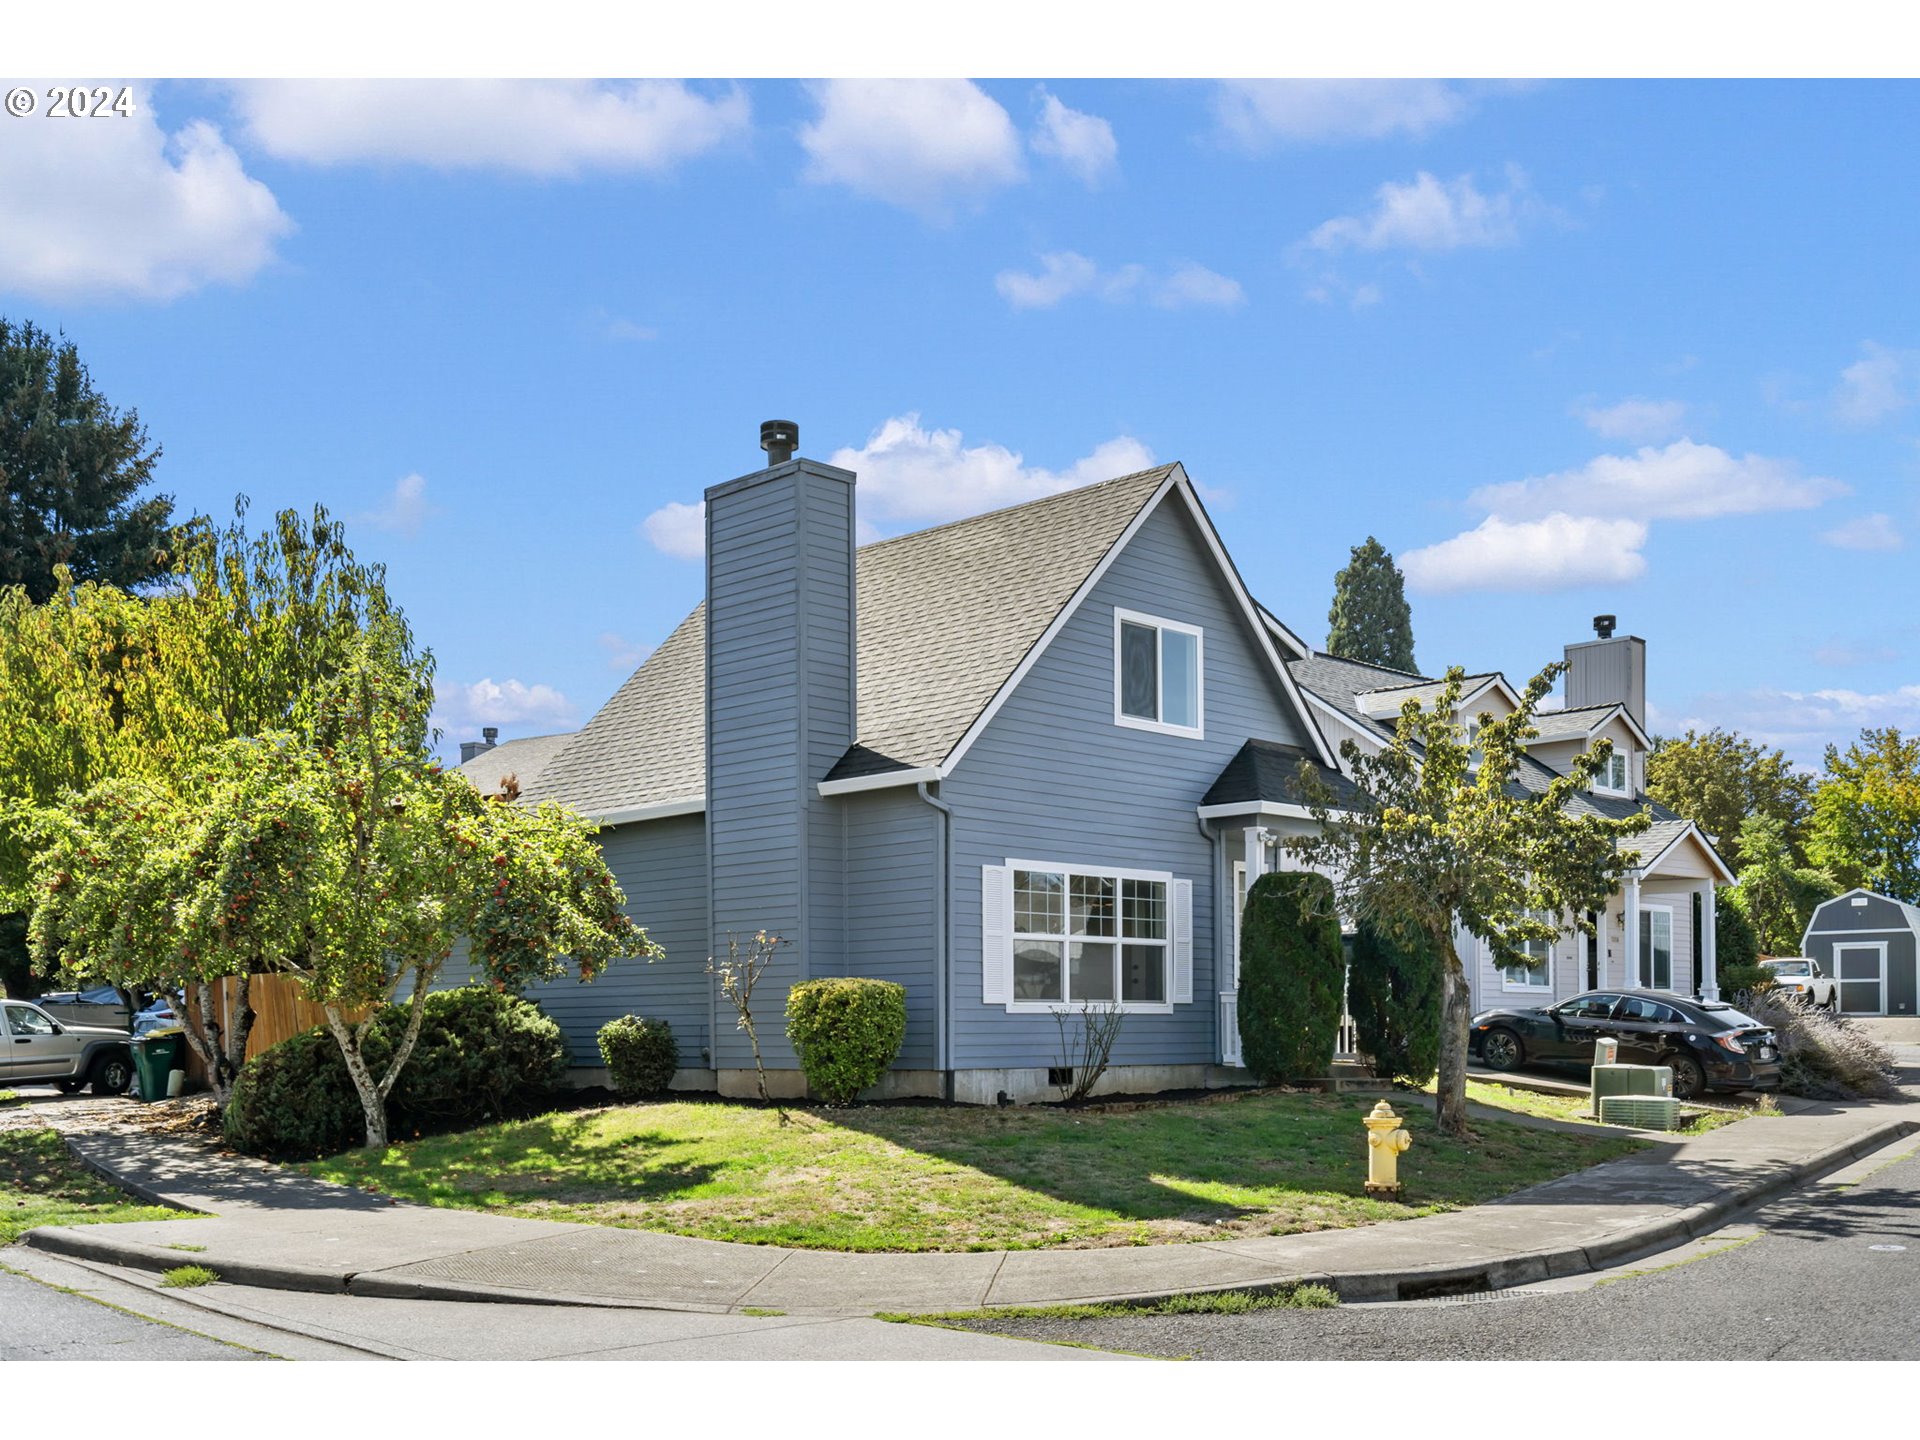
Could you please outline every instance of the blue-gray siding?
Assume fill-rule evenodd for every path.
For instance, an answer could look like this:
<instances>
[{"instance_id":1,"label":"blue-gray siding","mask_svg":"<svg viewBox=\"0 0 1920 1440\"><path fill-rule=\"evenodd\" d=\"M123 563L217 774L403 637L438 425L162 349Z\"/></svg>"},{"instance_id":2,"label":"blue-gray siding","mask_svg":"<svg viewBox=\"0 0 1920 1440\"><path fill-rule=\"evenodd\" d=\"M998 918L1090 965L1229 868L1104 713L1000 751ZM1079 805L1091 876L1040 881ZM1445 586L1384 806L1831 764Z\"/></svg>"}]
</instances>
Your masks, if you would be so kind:
<instances>
[{"instance_id":1,"label":"blue-gray siding","mask_svg":"<svg viewBox=\"0 0 1920 1440\"><path fill-rule=\"evenodd\" d=\"M906 987L909 1026L897 1067L918 1070L936 1067L938 912L939 867L941 863L939 814L910 787L852 794L840 800L845 826L847 923L846 974L893 981Z\"/></svg>"},{"instance_id":2,"label":"blue-gray siding","mask_svg":"<svg viewBox=\"0 0 1920 1440\"><path fill-rule=\"evenodd\" d=\"M761 981L764 1013L778 1014L786 988L810 973L837 974L844 957L842 822L836 808L815 787L854 739L852 474L806 461L798 461L712 489L707 493L707 764L712 943L717 953L764 930L790 941ZM717 1063L727 1069L752 1063L745 1037L722 1025L716 1041ZM793 1063L779 1025L763 1026L762 1051L772 1065Z\"/></svg>"},{"instance_id":3,"label":"blue-gray siding","mask_svg":"<svg viewBox=\"0 0 1920 1440\"><path fill-rule=\"evenodd\" d=\"M1806 955L1819 961L1830 976L1836 974L1835 947L1852 943L1886 946L1883 999L1885 1014L1910 1016L1920 1012L1920 930L1901 906L1879 895L1847 894L1821 904L1812 915L1803 948Z\"/></svg>"},{"instance_id":4,"label":"blue-gray siding","mask_svg":"<svg viewBox=\"0 0 1920 1440\"><path fill-rule=\"evenodd\" d=\"M1308 745L1300 721L1259 650L1193 522L1177 502L1168 502L1151 515L940 789L955 813L951 880L954 1068L1034 1067L1060 1063L1060 1036L1052 1015L1014 1014L982 1001L981 867L1014 858L1162 870L1193 880L1193 999L1168 1015L1132 1014L1126 1019L1112 1059L1117 1064L1203 1064L1217 1059L1217 847L1201 835L1195 809L1207 788L1248 737ZM1117 726L1114 722L1114 608L1119 607L1204 628L1204 738L1196 740Z\"/></svg>"}]
</instances>

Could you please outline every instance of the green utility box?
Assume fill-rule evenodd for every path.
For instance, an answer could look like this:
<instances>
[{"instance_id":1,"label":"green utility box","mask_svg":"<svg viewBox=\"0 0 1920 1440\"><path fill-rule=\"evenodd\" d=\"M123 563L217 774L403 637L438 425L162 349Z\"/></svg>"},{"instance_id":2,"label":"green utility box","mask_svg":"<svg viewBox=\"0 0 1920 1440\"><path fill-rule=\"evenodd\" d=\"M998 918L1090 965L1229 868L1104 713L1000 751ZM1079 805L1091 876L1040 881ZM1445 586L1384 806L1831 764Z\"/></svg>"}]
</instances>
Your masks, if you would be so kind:
<instances>
[{"instance_id":1,"label":"green utility box","mask_svg":"<svg viewBox=\"0 0 1920 1440\"><path fill-rule=\"evenodd\" d=\"M154 1033L131 1040L131 1050L136 1070L140 1098L148 1103L167 1097L170 1072L181 1067L183 1047L181 1032Z\"/></svg>"},{"instance_id":2,"label":"green utility box","mask_svg":"<svg viewBox=\"0 0 1920 1440\"><path fill-rule=\"evenodd\" d=\"M1670 1067L1660 1066L1616 1065L1595 1065L1591 1071L1591 1091L1594 1113L1604 1118L1604 1100L1611 1096L1650 1096L1671 1098L1673 1094L1672 1071Z\"/></svg>"},{"instance_id":3,"label":"green utility box","mask_svg":"<svg viewBox=\"0 0 1920 1440\"><path fill-rule=\"evenodd\" d=\"M1678 1102L1673 1097L1638 1094L1615 1094L1604 1097L1599 1103L1600 1118L1604 1123L1646 1129L1669 1131L1675 1129L1678 1123Z\"/></svg>"}]
</instances>

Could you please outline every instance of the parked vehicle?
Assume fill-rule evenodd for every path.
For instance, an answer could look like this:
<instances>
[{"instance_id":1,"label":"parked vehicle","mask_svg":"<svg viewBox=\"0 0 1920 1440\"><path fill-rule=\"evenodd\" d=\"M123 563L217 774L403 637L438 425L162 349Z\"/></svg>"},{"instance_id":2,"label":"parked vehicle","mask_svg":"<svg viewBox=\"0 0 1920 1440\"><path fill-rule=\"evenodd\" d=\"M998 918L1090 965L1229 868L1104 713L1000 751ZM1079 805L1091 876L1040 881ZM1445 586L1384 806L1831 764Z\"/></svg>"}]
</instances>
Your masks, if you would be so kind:
<instances>
[{"instance_id":1,"label":"parked vehicle","mask_svg":"<svg viewBox=\"0 0 1920 1440\"><path fill-rule=\"evenodd\" d=\"M1774 976L1775 988L1798 999L1803 1003L1830 1011L1837 1011L1839 1002L1838 981L1827 975L1818 961L1805 957L1785 957L1763 960L1759 963Z\"/></svg>"},{"instance_id":2,"label":"parked vehicle","mask_svg":"<svg viewBox=\"0 0 1920 1440\"><path fill-rule=\"evenodd\" d=\"M116 1029L124 1033L131 1029L131 1019L127 1005L118 991L108 985L81 991L56 992L43 995L31 1002L56 1019L84 1027Z\"/></svg>"},{"instance_id":3,"label":"parked vehicle","mask_svg":"<svg viewBox=\"0 0 1920 1440\"><path fill-rule=\"evenodd\" d=\"M149 1004L134 1016L133 1033L136 1037L143 1036L156 1029L170 1029L180 1022L180 1016L184 1008L184 1002L177 993L172 995L163 993L154 997Z\"/></svg>"},{"instance_id":4,"label":"parked vehicle","mask_svg":"<svg viewBox=\"0 0 1920 1440\"><path fill-rule=\"evenodd\" d=\"M1509 1071L1528 1064L1585 1070L1593 1063L1595 1043L1604 1038L1618 1041L1620 1063L1669 1066L1673 1071L1675 1097L1688 1100L1708 1091L1773 1090L1780 1086L1780 1056L1773 1031L1724 1002L1693 1000L1657 991L1588 991L1546 1008L1498 1008L1477 1014L1470 1023L1470 1053L1490 1070Z\"/></svg>"},{"instance_id":5,"label":"parked vehicle","mask_svg":"<svg viewBox=\"0 0 1920 1440\"><path fill-rule=\"evenodd\" d=\"M58 1019L36 1004L18 1001L0 1002L0 1085L56 1084L65 1093L74 1093L90 1083L95 1094L112 1095L126 1092L134 1077L128 1033L124 1028L85 1026Z\"/></svg>"}]
</instances>

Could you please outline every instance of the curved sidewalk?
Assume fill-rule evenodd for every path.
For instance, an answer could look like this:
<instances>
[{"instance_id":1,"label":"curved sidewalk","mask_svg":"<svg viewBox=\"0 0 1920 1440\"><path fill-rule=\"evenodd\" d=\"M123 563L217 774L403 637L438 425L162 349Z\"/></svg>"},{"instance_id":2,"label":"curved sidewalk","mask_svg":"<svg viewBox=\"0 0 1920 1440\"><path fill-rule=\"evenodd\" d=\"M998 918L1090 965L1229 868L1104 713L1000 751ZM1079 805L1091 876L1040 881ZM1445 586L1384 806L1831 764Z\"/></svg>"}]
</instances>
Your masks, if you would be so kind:
<instances>
[{"instance_id":1,"label":"curved sidewalk","mask_svg":"<svg viewBox=\"0 0 1920 1440\"><path fill-rule=\"evenodd\" d=\"M1394 1299L1518 1284L1584 1271L1712 1231L1733 1211L1864 1156L1920 1128L1920 1104L1906 1096L1873 1105L1805 1105L1779 1119L1754 1118L1695 1137L1676 1139L1476 1208L1412 1220L1304 1235L1118 1248L967 1253L853 1254L722 1243L646 1232L406 1205L153 1135L95 1132L67 1137L81 1159L141 1197L207 1213L206 1219L45 1228L28 1232L25 1243L71 1256L151 1270L202 1263L233 1283L373 1296L484 1300L722 1312L752 1308L803 1314L952 1311L995 1306L1143 1300L1196 1291L1261 1289L1308 1282L1332 1285L1344 1300Z\"/></svg>"}]
</instances>

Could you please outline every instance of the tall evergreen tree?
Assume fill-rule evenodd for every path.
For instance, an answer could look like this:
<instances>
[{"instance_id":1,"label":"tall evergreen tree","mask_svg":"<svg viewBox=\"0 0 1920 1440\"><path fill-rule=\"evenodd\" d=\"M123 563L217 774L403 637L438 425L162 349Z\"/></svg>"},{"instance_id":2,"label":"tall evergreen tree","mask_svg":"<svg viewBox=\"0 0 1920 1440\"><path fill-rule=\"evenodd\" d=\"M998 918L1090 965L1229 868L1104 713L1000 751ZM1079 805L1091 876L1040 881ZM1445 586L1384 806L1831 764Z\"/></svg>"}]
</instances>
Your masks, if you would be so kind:
<instances>
[{"instance_id":1,"label":"tall evergreen tree","mask_svg":"<svg viewBox=\"0 0 1920 1440\"><path fill-rule=\"evenodd\" d=\"M15 324L0 316L0 588L21 585L35 602L46 602L58 588L54 567L65 565L75 578L130 590L166 572L169 563L172 499L165 495L139 496L150 483L161 450L151 445L135 411L118 412L96 391L72 341L54 338L30 322Z\"/></svg>"},{"instance_id":2,"label":"tall evergreen tree","mask_svg":"<svg viewBox=\"0 0 1920 1440\"><path fill-rule=\"evenodd\" d=\"M1416 673L1410 606L1405 598L1403 577L1391 554L1371 535L1363 545L1352 547L1350 563L1336 574L1333 600L1329 615L1328 652L1338 657Z\"/></svg>"}]
</instances>

